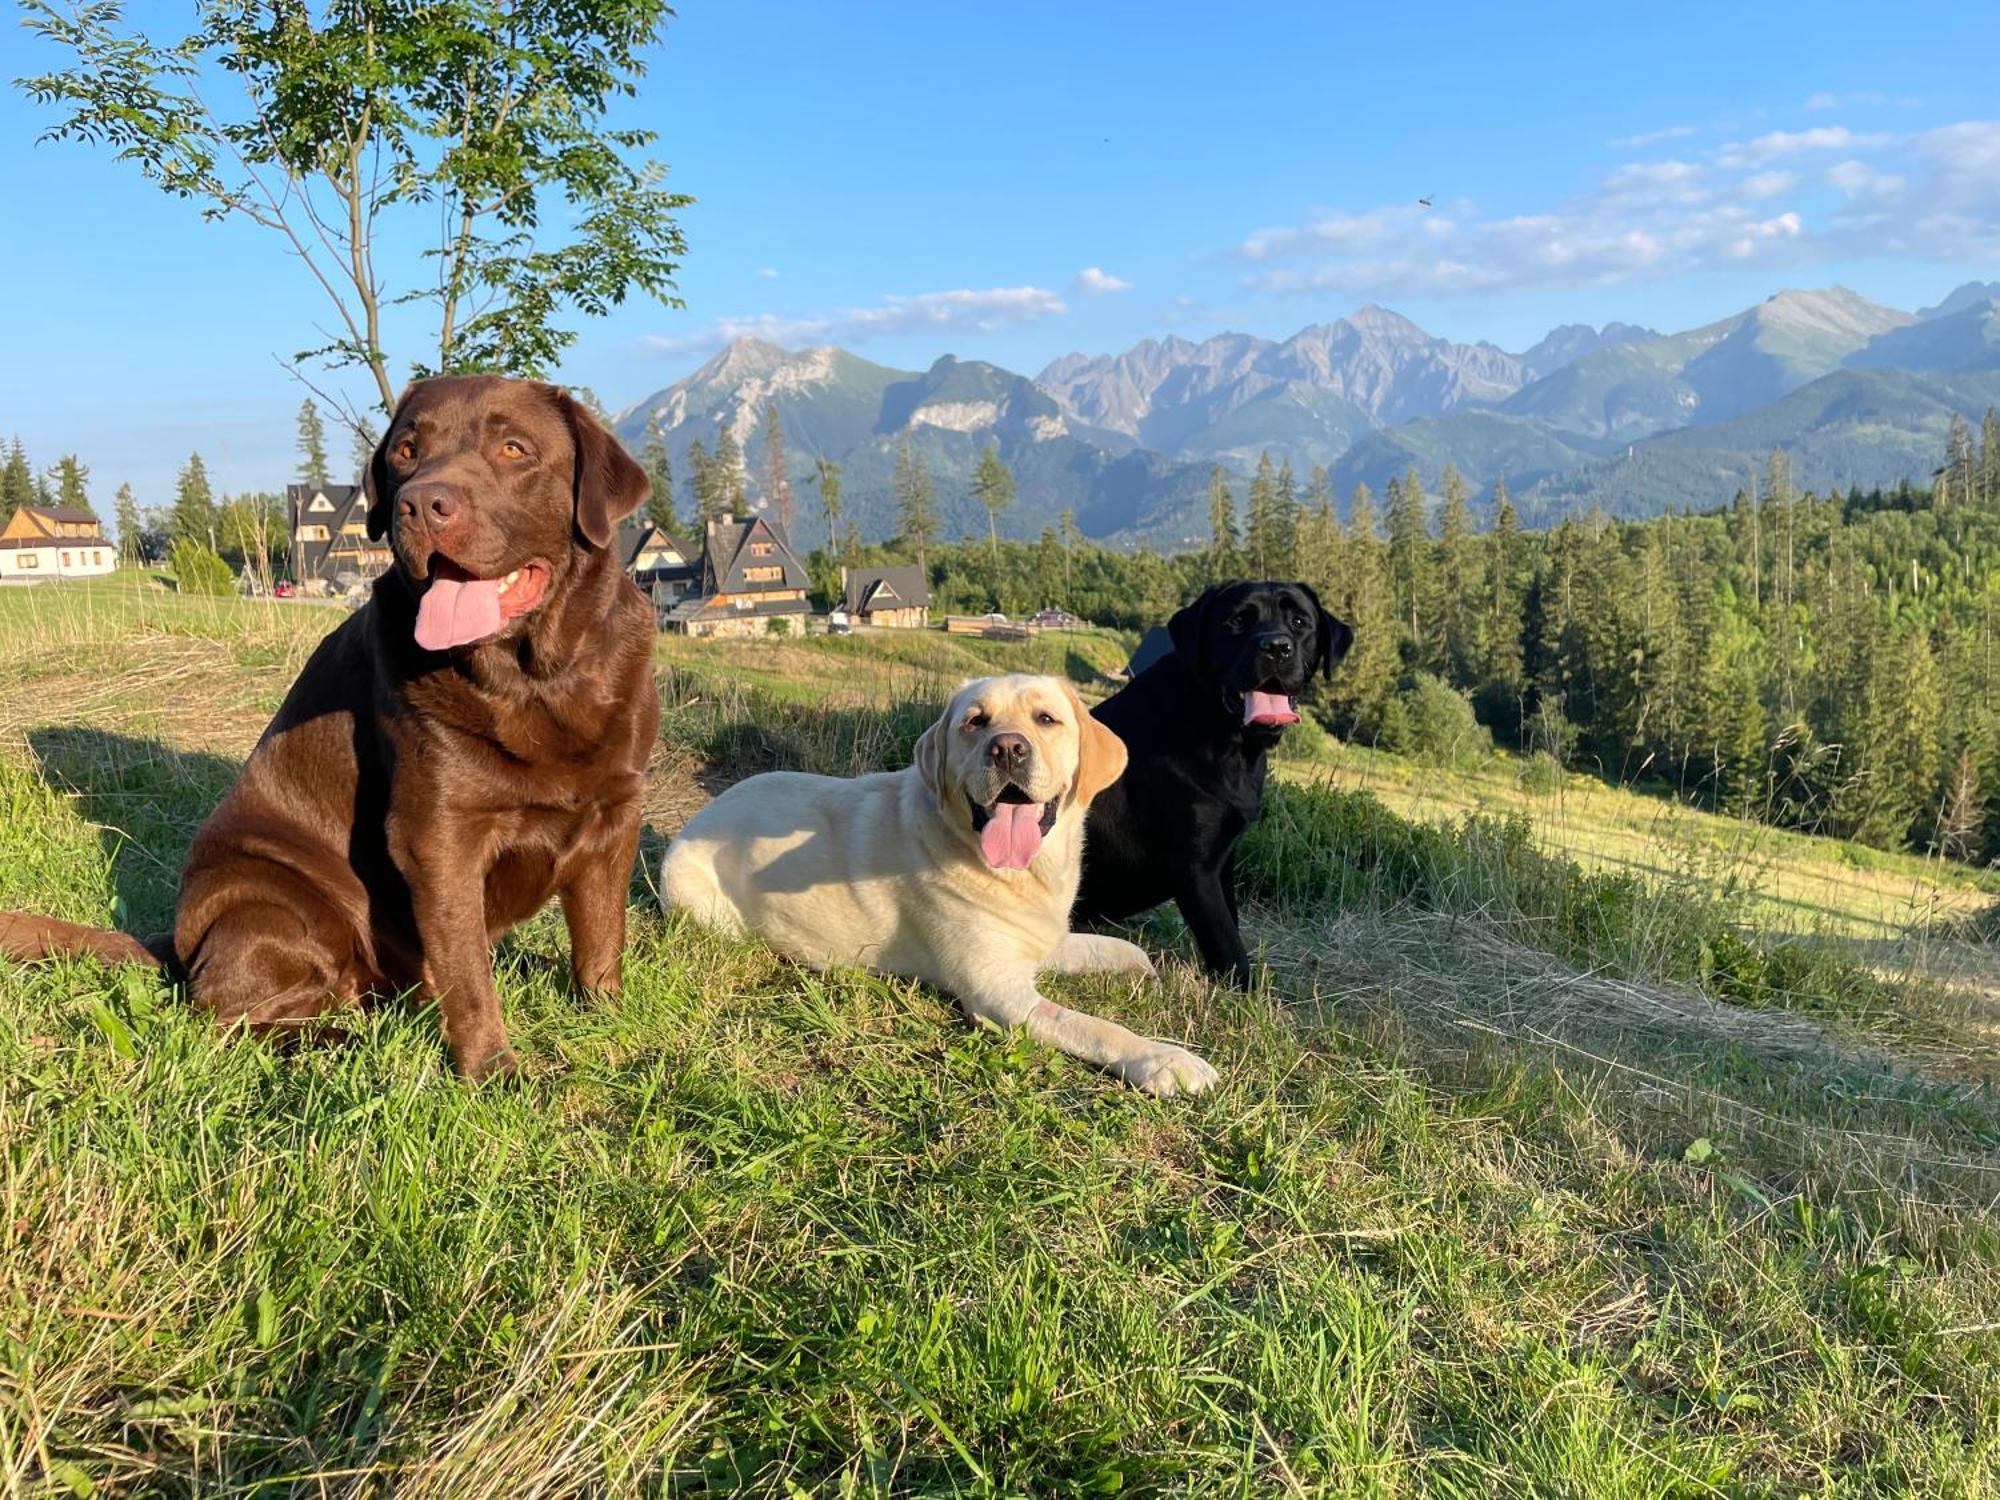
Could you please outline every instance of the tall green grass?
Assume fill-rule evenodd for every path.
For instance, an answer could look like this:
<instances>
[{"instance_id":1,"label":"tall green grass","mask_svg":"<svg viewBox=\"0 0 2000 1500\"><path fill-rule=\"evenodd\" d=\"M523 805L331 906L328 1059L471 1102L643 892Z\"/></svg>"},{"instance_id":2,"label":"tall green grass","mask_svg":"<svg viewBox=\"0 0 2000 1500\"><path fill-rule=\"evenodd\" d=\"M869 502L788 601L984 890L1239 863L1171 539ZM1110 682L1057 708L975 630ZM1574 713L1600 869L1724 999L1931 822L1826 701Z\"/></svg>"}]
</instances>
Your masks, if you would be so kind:
<instances>
[{"instance_id":1,"label":"tall green grass","mask_svg":"<svg viewBox=\"0 0 2000 1500\"><path fill-rule=\"evenodd\" d=\"M1320 786L1281 787L1245 854L1246 928L1272 961L1273 988L1245 997L1170 962L1160 983L1051 979L1062 999L1199 1047L1225 1075L1201 1100L1151 1101L1018 1039L971 1031L938 994L858 973L814 975L636 905L623 999L586 1007L561 989L561 924L545 913L503 945L496 973L527 1075L516 1088L466 1089L449 1077L433 1017L392 1003L347 1020L338 1038L286 1052L217 1035L151 976L75 963L0 971L0 1486L43 1495L1319 1494L1381 1496L1992 1495L2000 1482L2000 1251L1990 1090L1931 1074L1906 1031L1858 1023L1844 974L1823 1004L1767 977L1732 994L1693 958L1727 929L1773 964L1778 949L1697 890L1601 884L1490 821L1430 829ZM42 737L74 783L58 794L19 752L0 771L0 896L88 920L141 890L129 846L82 815L116 807L168 866L205 809L210 763L140 753L124 736L99 753ZM900 762L935 701L806 703L677 665L663 680L669 752L716 781L773 764L840 773Z\"/></svg>"}]
</instances>

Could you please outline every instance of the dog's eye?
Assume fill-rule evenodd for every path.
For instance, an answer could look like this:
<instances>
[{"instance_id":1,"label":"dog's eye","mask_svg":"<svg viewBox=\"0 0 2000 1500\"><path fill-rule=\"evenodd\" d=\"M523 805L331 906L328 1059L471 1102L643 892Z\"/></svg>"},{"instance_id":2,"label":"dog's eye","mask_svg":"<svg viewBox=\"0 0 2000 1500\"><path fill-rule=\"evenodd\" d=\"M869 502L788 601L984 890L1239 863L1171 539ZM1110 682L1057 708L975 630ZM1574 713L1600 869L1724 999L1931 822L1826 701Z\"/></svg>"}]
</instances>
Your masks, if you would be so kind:
<instances>
[{"instance_id":1,"label":"dog's eye","mask_svg":"<svg viewBox=\"0 0 2000 1500\"><path fill-rule=\"evenodd\" d=\"M526 447L520 441L513 439L507 439L502 443L500 451L504 457L513 460L519 460L528 457Z\"/></svg>"},{"instance_id":2,"label":"dog's eye","mask_svg":"<svg viewBox=\"0 0 2000 1500\"><path fill-rule=\"evenodd\" d=\"M1240 633L1248 629L1255 619L1254 612L1250 611L1243 611L1232 617L1229 621L1229 626L1233 631Z\"/></svg>"},{"instance_id":3,"label":"dog's eye","mask_svg":"<svg viewBox=\"0 0 2000 1500\"><path fill-rule=\"evenodd\" d=\"M1056 727L1060 722L1056 715L1046 710L1036 712L1036 723L1046 727Z\"/></svg>"},{"instance_id":4,"label":"dog's eye","mask_svg":"<svg viewBox=\"0 0 2000 1500\"><path fill-rule=\"evenodd\" d=\"M990 716L985 710L977 710L968 716L966 723L968 728L975 729L982 729L990 724L991 720Z\"/></svg>"},{"instance_id":5,"label":"dog's eye","mask_svg":"<svg viewBox=\"0 0 2000 1500\"><path fill-rule=\"evenodd\" d=\"M395 456L399 461L407 463L413 460L416 455L416 444L409 438L405 437L397 443L393 451Z\"/></svg>"}]
</instances>

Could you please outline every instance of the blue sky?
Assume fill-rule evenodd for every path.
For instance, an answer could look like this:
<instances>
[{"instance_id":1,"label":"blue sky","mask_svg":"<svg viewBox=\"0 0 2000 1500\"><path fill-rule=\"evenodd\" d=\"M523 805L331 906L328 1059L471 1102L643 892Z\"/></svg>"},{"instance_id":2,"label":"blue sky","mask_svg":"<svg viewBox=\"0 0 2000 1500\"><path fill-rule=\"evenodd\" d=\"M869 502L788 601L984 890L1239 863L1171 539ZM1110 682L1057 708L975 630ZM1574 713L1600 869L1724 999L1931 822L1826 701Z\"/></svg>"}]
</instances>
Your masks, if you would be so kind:
<instances>
[{"instance_id":1,"label":"blue sky","mask_svg":"<svg viewBox=\"0 0 2000 1500\"><path fill-rule=\"evenodd\" d=\"M1728 314L1784 286L1840 284L1911 309L1968 279L2000 276L2000 112L1991 87L1991 4L1606 6L853 4L686 0L626 118L655 128L675 186L694 195L681 312L635 303L586 328L562 374L619 408L687 372L732 332L760 332L795 345L836 341L883 363L920 367L946 351L1032 373L1060 352L1119 350L1148 335L1242 330L1276 337L1377 301L1446 336L1523 348L1557 322L1621 319L1672 330ZM167 501L175 468L198 448L229 488L276 486L291 473L291 416L303 394L273 359L315 342L319 293L260 230L207 224L92 147L34 143L49 117L11 88L0 99L0 173L14 225L0 236L9 355L0 365L0 434L21 433L39 463L79 451L101 505L128 479L147 505ZM0 72L11 78L48 63L25 32L0 35ZM164 34L182 7L140 0L131 13Z\"/></svg>"}]
</instances>

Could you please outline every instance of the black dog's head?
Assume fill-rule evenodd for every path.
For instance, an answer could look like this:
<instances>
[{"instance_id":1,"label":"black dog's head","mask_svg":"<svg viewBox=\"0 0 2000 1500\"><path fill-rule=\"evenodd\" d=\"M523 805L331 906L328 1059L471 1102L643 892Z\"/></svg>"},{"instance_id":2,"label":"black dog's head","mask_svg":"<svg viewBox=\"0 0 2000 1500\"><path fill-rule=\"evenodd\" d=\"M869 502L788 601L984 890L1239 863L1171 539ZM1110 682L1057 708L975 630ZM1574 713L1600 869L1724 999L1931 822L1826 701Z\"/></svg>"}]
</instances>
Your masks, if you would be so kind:
<instances>
[{"instance_id":1,"label":"black dog's head","mask_svg":"<svg viewBox=\"0 0 2000 1500\"><path fill-rule=\"evenodd\" d=\"M1215 687L1217 709L1254 737L1274 740L1286 725L1299 721L1294 702L1317 672L1327 676L1352 645L1352 628L1326 611L1312 587L1300 582L1244 581L1212 586L1168 622L1175 654L1198 682Z\"/></svg>"}]
</instances>

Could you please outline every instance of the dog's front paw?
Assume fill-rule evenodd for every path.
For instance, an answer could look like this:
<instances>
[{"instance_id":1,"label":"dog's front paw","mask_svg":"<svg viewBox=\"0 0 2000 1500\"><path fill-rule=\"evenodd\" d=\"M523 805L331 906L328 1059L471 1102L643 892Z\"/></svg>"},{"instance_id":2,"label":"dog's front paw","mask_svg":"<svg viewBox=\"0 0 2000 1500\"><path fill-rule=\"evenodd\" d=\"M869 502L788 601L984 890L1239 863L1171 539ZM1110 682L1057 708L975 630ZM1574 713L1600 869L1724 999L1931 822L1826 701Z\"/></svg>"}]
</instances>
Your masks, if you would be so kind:
<instances>
[{"instance_id":1,"label":"dog's front paw","mask_svg":"<svg viewBox=\"0 0 2000 1500\"><path fill-rule=\"evenodd\" d=\"M1209 1063L1183 1048L1163 1043L1151 1043L1120 1062L1115 1069L1117 1076L1132 1086L1159 1097L1199 1094L1219 1082L1219 1074Z\"/></svg>"},{"instance_id":2,"label":"dog's front paw","mask_svg":"<svg viewBox=\"0 0 2000 1500\"><path fill-rule=\"evenodd\" d=\"M1112 962L1109 966L1116 972L1127 972L1148 977L1156 976L1157 970L1153 961L1143 948L1121 939L1106 939L1106 943L1116 945L1107 951Z\"/></svg>"}]
</instances>

